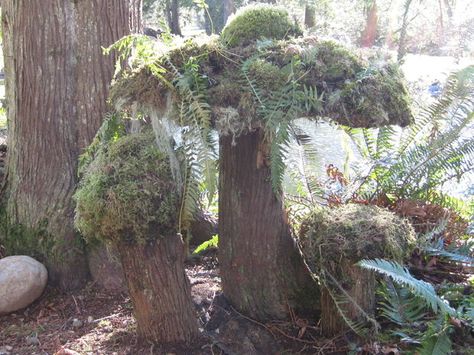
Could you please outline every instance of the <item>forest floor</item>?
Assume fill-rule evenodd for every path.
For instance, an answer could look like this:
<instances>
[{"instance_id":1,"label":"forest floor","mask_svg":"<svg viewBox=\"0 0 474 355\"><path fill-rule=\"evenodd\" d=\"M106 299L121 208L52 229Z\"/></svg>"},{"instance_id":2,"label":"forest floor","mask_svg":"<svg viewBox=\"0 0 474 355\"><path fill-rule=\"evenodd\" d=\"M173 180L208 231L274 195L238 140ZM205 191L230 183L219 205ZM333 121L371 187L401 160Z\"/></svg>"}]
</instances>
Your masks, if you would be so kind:
<instances>
[{"instance_id":1,"label":"forest floor","mask_svg":"<svg viewBox=\"0 0 474 355\"><path fill-rule=\"evenodd\" d=\"M126 293L109 294L92 283L80 291L62 294L59 290L48 287L40 299L22 311L0 317L0 355L31 355L124 354L164 354L169 355L194 354L198 355L209 354L267 354L286 353L319 354L348 353L347 339L340 338L332 339L321 338L319 328L312 322L295 317L289 321L275 321L264 324L250 319L239 313L226 303L220 292L220 281L215 251L209 251L206 256L188 263L186 271L192 287L192 295L198 316L203 338L191 347L184 347L180 345L160 348L155 345L139 342L136 336L136 323L133 317L131 301ZM391 348L380 348L381 353L390 353ZM370 344L371 349L376 344Z\"/></svg>"}]
</instances>

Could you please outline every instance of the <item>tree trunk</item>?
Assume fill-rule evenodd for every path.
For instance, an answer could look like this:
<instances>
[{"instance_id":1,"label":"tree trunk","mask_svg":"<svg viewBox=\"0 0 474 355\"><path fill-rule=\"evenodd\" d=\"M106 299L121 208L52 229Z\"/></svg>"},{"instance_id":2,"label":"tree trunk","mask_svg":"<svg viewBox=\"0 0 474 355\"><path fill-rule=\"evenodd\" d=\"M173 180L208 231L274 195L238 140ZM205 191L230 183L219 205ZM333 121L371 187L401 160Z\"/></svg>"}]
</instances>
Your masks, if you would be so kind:
<instances>
[{"instance_id":1,"label":"tree trunk","mask_svg":"<svg viewBox=\"0 0 474 355\"><path fill-rule=\"evenodd\" d=\"M141 0L111 0L95 1L51 0L39 1L5 0L2 2L6 85L7 116L9 120L8 155L6 185L6 204L9 223L22 226L31 231L43 229L47 236L33 235L32 254L40 251L48 267L50 280L67 289L80 287L87 278L87 267L82 244L73 226L74 206L72 196L77 180L77 160L81 150L89 144L100 124L106 108L105 100L108 94L108 85L112 77L114 58L102 56L102 48L109 45L124 35L136 31L140 24ZM19 238L8 234L5 238Z\"/></svg>"},{"instance_id":2,"label":"tree trunk","mask_svg":"<svg viewBox=\"0 0 474 355\"><path fill-rule=\"evenodd\" d=\"M137 331L140 338L161 344L183 342L188 344L199 336L199 332L191 297L191 289L185 273L184 264L185 255L184 244L181 238L177 236L167 236L147 245L121 243L118 247L125 276L127 281L129 292L133 305L138 327Z\"/></svg>"},{"instance_id":3,"label":"tree trunk","mask_svg":"<svg viewBox=\"0 0 474 355\"><path fill-rule=\"evenodd\" d=\"M182 35L179 20L179 0L166 0L165 7L165 11L168 24L170 30L172 34L180 35L181 36Z\"/></svg>"},{"instance_id":4,"label":"tree trunk","mask_svg":"<svg viewBox=\"0 0 474 355\"><path fill-rule=\"evenodd\" d=\"M354 266L352 261L341 261L339 268L335 273L342 276L338 278L340 284L361 309L370 316L374 316L375 310L375 277L373 272ZM349 330L349 327L342 317L327 288L321 287L321 325L323 334L328 337L333 337ZM361 321L365 322L366 318L363 316L354 303L348 301L340 306L346 317L355 323ZM331 286L332 293L338 296L342 296L342 292L335 285ZM333 283L330 279L326 282Z\"/></svg>"},{"instance_id":5,"label":"tree trunk","mask_svg":"<svg viewBox=\"0 0 474 355\"><path fill-rule=\"evenodd\" d=\"M311 3L306 3L305 7L304 18L305 27L307 28L311 28L315 26L316 25L315 18L316 14L314 5L310 4Z\"/></svg>"},{"instance_id":6,"label":"tree trunk","mask_svg":"<svg viewBox=\"0 0 474 355\"><path fill-rule=\"evenodd\" d=\"M370 47L374 46L377 34L378 15L377 12L377 4L375 0L374 0L367 13L366 25L361 38L361 43L362 47Z\"/></svg>"},{"instance_id":7,"label":"tree trunk","mask_svg":"<svg viewBox=\"0 0 474 355\"><path fill-rule=\"evenodd\" d=\"M319 291L306 266L288 226L283 208L282 197L275 195L270 182L270 170L266 163L268 148L264 143L262 129L236 138L236 145L232 145L232 137L224 136L220 138L220 165L219 212L219 256L223 293L238 310L252 317L263 320L284 318L288 315L289 307L299 307L313 310L317 307Z\"/></svg>"},{"instance_id":8,"label":"tree trunk","mask_svg":"<svg viewBox=\"0 0 474 355\"><path fill-rule=\"evenodd\" d=\"M402 60L406 53L406 42L407 30L409 23L408 15L412 1L413 0L407 0L405 3L404 11L402 19L402 25L400 31L399 44L397 54L397 60L400 61Z\"/></svg>"}]
</instances>

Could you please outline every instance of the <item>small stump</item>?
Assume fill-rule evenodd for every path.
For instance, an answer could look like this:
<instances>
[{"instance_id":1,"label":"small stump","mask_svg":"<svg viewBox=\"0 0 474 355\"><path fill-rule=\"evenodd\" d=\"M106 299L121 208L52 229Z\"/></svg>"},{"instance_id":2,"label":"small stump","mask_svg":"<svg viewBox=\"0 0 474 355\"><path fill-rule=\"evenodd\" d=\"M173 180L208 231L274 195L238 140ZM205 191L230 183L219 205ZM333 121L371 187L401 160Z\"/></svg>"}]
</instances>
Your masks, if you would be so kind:
<instances>
[{"instance_id":1,"label":"small stump","mask_svg":"<svg viewBox=\"0 0 474 355\"><path fill-rule=\"evenodd\" d=\"M415 240L413 229L409 223L387 210L378 207L352 204L330 209L321 209L313 212L303 222L300 232L300 239L303 253L312 272L319 277L323 285L321 289L321 324L324 336L333 336L350 329L344 317L354 324L360 324L373 318L375 311L375 277L372 272L358 267L353 264L363 259L381 258L395 260L402 260L409 252Z\"/></svg>"},{"instance_id":2,"label":"small stump","mask_svg":"<svg viewBox=\"0 0 474 355\"><path fill-rule=\"evenodd\" d=\"M148 341L164 344L183 342L188 344L198 336L199 332L192 302L190 286L185 274L184 263L186 255L182 238L177 233L177 225L180 196L172 175L168 157L158 150L153 132L149 131L120 138L100 147L93 160L86 169L85 173L75 197L77 202L76 213L76 226L88 240L99 239L112 243L118 250L138 326L137 332L139 337Z\"/></svg>"}]
</instances>

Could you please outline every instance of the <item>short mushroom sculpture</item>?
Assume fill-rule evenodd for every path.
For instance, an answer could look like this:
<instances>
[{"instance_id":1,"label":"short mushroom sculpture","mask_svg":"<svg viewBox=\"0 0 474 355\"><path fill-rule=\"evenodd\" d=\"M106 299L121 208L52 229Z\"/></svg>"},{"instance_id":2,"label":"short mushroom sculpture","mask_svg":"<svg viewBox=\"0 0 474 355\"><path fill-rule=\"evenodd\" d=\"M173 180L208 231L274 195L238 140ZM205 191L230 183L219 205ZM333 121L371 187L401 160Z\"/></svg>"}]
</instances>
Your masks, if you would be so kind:
<instances>
[{"instance_id":1,"label":"short mushroom sculpture","mask_svg":"<svg viewBox=\"0 0 474 355\"><path fill-rule=\"evenodd\" d=\"M300 30L290 21L286 10L267 5L246 7L238 12L224 29L221 38L212 37L202 43L197 40L189 40L181 47L168 51L158 58L154 67L146 65L125 72L112 88L112 101L117 104L137 107L162 122L168 118L187 132L194 125L202 128L200 133L214 127L219 133L219 258L224 294L237 309L257 319L282 318L287 317L289 306L310 309L318 302L314 292L319 293L292 235L285 215L281 185L285 148L291 134L294 118L305 117L317 119L325 117L350 127L377 127L394 124L402 126L408 125L412 118L406 92L399 72L394 65L379 65L362 59L336 43L303 37L292 38L300 34ZM154 69L158 66L163 69L157 76Z\"/></svg>"}]
</instances>

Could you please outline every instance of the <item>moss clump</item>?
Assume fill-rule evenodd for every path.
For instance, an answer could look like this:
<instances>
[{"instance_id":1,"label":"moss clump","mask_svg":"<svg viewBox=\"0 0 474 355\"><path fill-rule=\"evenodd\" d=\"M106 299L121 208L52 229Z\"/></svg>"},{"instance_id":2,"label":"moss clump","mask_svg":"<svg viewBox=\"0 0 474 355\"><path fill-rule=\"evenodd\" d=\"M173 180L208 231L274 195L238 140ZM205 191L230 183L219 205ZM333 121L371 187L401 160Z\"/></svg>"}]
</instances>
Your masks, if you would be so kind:
<instances>
[{"instance_id":1,"label":"moss clump","mask_svg":"<svg viewBox=\"0 0 474 355\"><path fill-rule=\"evenodd\" d=\"M254 80L259 88L264 91L265 94L270 95L272 91L278 91L283 87L289 76L287 72L281 68L269 62L258 58L251 61L248 67L248 76Z\"/></svg>"},{"instance_id":2,"label":"moss clump","mask_svg":"<svg viewBox=\"0 0 474 355\"><path fill-rule=\"evenodd\" d=\"M408 93L403 84L403 77L397 66L391 65L379 70L351 81L346 81L340 95L340 102L337 104L342 104L347 112L353 112L352 117L347 118L347 125L352 126L361 126L363 121L368 127L375 126L384 126L398 121L402 127L412 121L412 114L407 108L411 105ZM357 121L362 122L357 125Z\"/></svg>"},{"instance_id":3,"label":"moss clump","mask_svg":"<svg viewBox=\"0 0 474 355\"><path fill-rule=\"evenodd\" d=\"M171 173L168 159L156 146L154 135L150 129L145 132L123 137L107 145L101 146L94 159L87 168L75 196L77 202L76 211L76 226L87 239L102 239L114 241L143 242L171 234L176 232L179 200L179 195Z\"/></svg>"},{"instance_id":4,"label":"moss clump","mask_svg":"<svg viewBox=\"0 0 474 355\"><path fill-rule=\"evenodd\" d=\"M298 36L302 35L301 29L295 24L291 22L288 13L285 9L269 5L260 4L246 7L238 11L229 21L223 30L221 38L224 43L229 47L244 46L263 38L280 40L288 38L290 36Z\"/></svg>"},{"instance_id":5,"label":"moss clump","mask_svg":"<svg viewBox=\"0 0 474 355\"><path fill-rule=\"evenodd\" d=\"M374 206L368 206L356 204L350 204L330 209L320 209L312 212L303 222L300 233L300 240L303 252L311 268L316 272L322 267L331 270L336 270L338 265L347 261L354 263L362 259L383 258L400 261L409 254L415 242L415 233L409 222L384 209Z\"/></svg>"}]
</instances>

